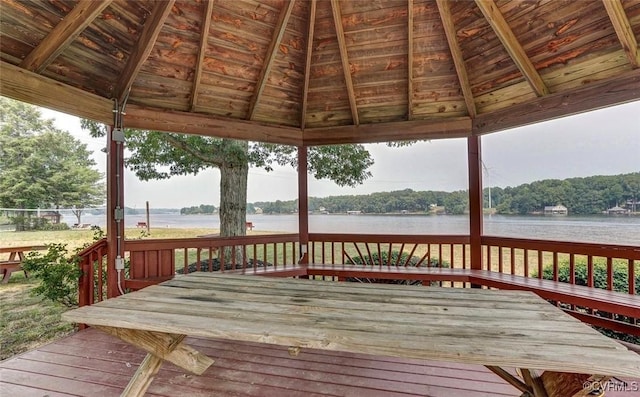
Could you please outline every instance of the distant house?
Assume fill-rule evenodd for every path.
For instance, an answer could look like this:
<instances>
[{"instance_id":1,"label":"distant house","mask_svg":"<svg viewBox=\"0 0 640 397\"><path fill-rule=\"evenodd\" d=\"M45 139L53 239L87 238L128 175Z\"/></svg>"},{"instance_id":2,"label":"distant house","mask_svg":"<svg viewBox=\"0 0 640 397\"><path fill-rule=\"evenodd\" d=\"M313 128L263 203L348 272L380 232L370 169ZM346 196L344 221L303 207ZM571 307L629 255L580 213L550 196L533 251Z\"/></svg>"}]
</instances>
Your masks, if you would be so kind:
<instances>
[{"instance_id":1,"label":"distant house","mask_svg":"<svg viewBox=\"0 0 640 397\"><path fill-rule=\"evenodd\" d=\"M350 215L357 215L362 214L362 211L358 210L351 210L347 211L347 214Z\"/></svg>"},{"instance_id":2,"label":"distant house","mask_svg":"<svg viewBox=\"0 0 640 397\"><path fill-rule=\"evenodd\" d=\"M44 211L40 213L40 218L43 218L47 220L52 224L59 224L61 220L62 216L59 212L53 211Z\"/></svg>"},{"instance_id":3,"label":"distant house","mask_svg":"<svg viewBox=\"0 0 640 397\"><path fill-rule=\"evenodd\" d=\"M255 211L255 214L263 214L263 209L259 207L254 207Z\"/></svg>"},{"instance_id":4,"label":"distant house","mask_svg":"<svg viewBox=\"0 0 640 397\"><path fill-rule=\"evenodd\" d=\"M630 210L617 206L610 208L606 211L607 214L612 215L629 214L630 212Z\"/></svg>"},{"instance_id":5,"label":"distant house","mask_svg":"<svg viewBox=\"0 0 640 397\"><path fill-rule=\"evenodd\" d=\"M544 209L544 214L549 215L567 215L568 213L568 208L562 205L557 205L555 206L545 206Z\"/></svg>"}]
</instances>

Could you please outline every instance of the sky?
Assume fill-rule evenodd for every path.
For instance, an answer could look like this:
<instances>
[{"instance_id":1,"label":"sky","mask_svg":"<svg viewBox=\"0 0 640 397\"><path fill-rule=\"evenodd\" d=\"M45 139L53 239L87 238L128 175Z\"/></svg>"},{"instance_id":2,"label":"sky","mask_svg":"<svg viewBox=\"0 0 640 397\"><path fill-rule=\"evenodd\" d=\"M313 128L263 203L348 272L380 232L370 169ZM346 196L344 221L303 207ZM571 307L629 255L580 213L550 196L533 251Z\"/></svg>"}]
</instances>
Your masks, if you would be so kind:
<instances>
[{"instance_id":1,"label":"sky","mask_svg":"<svg viewBox=\"0 0 640 397\"><path fill-rule=\"evenodd\" d=\"M559 179L597 175L613 175L640 171L640 100L626 104L482 136L484 172L484 186L514 186L543 179ZM341 187L328 180L319 180L309 177L309 195L317 197L336 195L353 195L406 189L454 191L467 189L467 164L466 139L448 139L422 142L403 148L391 148L384 144L365 145L376 163L370 169L373 176L357 187ZM143 208L147 200L153 208L177 208L207 204L218 205L220 176L217 170L211 169L194 176L177 176L168 180L142 182L130 171L125 171L125 206ZM255 168L250 169L248 183L248 202L297 199L297 177L295 169L278 167L271 172ZM43 117L55 119L56 127L69 132L89 147L101 173L106 171L106 156L101 150L105 145L105 138L91 138L88 132L81 129L79 118L42 108Z\"/></svg>"}]
</instances>

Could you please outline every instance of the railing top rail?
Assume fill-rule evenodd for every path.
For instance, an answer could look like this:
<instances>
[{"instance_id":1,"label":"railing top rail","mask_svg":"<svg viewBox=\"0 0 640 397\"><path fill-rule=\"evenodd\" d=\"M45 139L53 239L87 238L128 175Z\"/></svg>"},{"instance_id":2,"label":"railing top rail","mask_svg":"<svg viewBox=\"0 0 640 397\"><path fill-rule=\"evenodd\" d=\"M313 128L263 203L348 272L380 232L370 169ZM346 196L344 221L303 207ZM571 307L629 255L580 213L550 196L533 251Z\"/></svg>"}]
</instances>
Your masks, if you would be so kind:
<instances>
[{"instance_id":1,"label":"railing top rail","mask_svg":"<svg viewBox=\"0 0 640 397\"><path fill-rule=\"evenodd\" d=\"M394 234L349 234L327 233L310 233L309 236L310 241L325 241L359 243L399 243L424 244L428 243L433 244L468 244L470 240L469 235L416 235Z\"/></svg>"},{"instance_id":2,"label":"railing top rail","mask_svg":"<svg viewBox=\"0 0 640 397\"><path fill-rule=\"evenodd\" d=\"M125 250L155 249L158 248L164 249L181 248L203 248L236 245L280 243L290 242L299 240L299 234L272 234L270 235L256 235L246 236L224 237L215 236L211 237L180 238L166 239L151 239L125 240Z\"/></svg>"},{"instance_id":3,"label":"railing top rail","mask_svg":"<svg viewBox=\"0 0 640 397\"><path fill-rule=\"evenodd\" d=\"M482 236L482 244L484 245L535 250L573 254L620 258L636 260L640 260L640 246L620 245L573 242L549 240L538 240L519 238L492 236Z\"/></svg>"},{"instance_id":4,"label":"railing top rail","mask_svg":"<svg viewBox=\"0 0 640 397\"><path fill-rule=\"evenodd\" d=\"M106 237L96 241L87 247L78 252L77 256L81 257L87 255L91 252L101 248L107 247L107 241Z\"/></svg>"}]
</instances>

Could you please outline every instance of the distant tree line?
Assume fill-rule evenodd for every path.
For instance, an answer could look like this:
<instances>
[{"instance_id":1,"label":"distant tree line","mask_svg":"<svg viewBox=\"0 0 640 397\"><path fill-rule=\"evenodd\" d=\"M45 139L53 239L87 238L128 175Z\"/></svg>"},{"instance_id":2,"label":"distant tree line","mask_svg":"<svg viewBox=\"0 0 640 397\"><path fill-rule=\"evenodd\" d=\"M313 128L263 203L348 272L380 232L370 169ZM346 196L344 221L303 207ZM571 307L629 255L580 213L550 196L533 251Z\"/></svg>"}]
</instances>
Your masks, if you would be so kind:
<instances>
[{"instance_id":1,"label":"distant tree line","mask_svg":"<svg viewBox=\"0 0 640 397\"><path fill-rule=\"evenodd\" d=\"M216 213L216 207L212 205L208 205L202 204L198 206L184 207L180 209L180 215L184 215L205 214L208 215Z\"/></svg>"},{"instance_id":2,"label":"distant tree line","mask_svg":"<svg viewBox=\"0 0 640 397\"><path fill-rule=\"evenodd\" d=\"M544 180L518 186L502 188L493 186L490 190L492 206L496 213L507 214L529 214L543 211L545 206L563 205L568 208L570 214L598 214L616 206L640 211L640 201L640 172L611 176L596 176L558 180ZM309 211L326 211L330 213L345 213L349 211L361 211L365 213L423 213L443 208L447 214L462 214L468 211L468 194L466 190L452 192L434 191L415 191L410 188L398 191L373 193L366 195L354 195L332 196L323 198L309 197ZM258 206L266 214L296 213L298 207L297 200L282 201L278 200L274 202L256 202L249 206L248 211ZM485 208L488 204L489 189L485 187L484 192Z\"/></svg>"}]
</instances>

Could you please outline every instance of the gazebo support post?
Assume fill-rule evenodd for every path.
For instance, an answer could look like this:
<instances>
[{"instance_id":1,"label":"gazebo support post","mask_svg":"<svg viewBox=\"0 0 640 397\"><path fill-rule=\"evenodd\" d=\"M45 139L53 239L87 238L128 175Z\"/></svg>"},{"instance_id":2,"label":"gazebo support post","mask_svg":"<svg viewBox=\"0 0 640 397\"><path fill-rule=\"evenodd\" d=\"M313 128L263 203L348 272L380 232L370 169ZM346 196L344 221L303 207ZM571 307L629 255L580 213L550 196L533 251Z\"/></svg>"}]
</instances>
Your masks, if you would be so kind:
<instances>
[{"instance_id":1,"label":"gazebo support post","mask_svg":"<svg viewBox=\"0 0 640 397\"><path fill-rule=\"evenodd\" d=\"M468 148L468 166L469 190L470 248L471 269L482 270L482 246L483 222L482 172L481 162L482 160L481 149L481 140L480 136L471 136L467 138ZM472 287L480 287L478 286L472 285Z\"/></svg>"},{"instance_id":2,"label":"gazebo support post","mask_svg":"<svg viewBox=\"0 0 640 397\"><path fill-rule=\"evenodd\" d=\"M124 254L124 184L123 180L124 170L124 141L122 131L118 130L111 126L108 128L107 139L107 173L106 177L107 181L107 241L108 245L107 256L107 297L111 298L119 295L118 277L116 267L116 261L119 256L123 262Z\"/></svg>"},{"instance_id":3,"label":"gazebo support post","mask_svg":"<svg viewBox=\"0 0 640 397\"><path fill-rule=\"evenodd\" d=\"M300 249L299 262L301 264L309 264L308 253L309 236L308 217L308 178L307 174L308 170L307 165L308 158L307 153L307 147L301 145L298 149L298 213L299 235L299 245Z\"/></svg>"}]
</instances>

